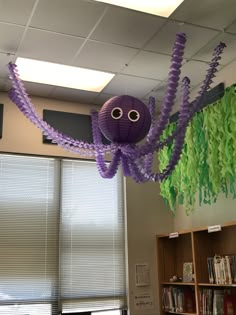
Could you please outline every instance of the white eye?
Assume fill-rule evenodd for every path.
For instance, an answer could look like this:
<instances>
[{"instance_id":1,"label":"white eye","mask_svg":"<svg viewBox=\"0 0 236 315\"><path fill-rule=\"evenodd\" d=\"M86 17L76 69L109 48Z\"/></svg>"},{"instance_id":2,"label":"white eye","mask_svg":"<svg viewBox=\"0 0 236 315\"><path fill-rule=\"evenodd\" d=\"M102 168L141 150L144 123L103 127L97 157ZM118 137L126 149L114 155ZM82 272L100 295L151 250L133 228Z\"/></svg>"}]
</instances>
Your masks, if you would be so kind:
<instances>
[{"instance_id":1,"label":"white eye","mask_svg":"<svg viewBox=\"0 0 236 315\"><path fill-rule=\"evenodd\" d=\"M111 115L111 117L114 119L120 119L123 115L123 111L120 107L116 107L112 110Z\"/></svg>"},{"instance_id":2,"label":"white eye","mask_svg":"<svg viewBox=\"0 0 236 315\"><path fill-rule=\"evenodd\" d=\"M139 112L136 110L130 110L128 113L128 117L130 121L135 122L137 122L139 120L140 116Z\"/></svg>"}]
</instances>

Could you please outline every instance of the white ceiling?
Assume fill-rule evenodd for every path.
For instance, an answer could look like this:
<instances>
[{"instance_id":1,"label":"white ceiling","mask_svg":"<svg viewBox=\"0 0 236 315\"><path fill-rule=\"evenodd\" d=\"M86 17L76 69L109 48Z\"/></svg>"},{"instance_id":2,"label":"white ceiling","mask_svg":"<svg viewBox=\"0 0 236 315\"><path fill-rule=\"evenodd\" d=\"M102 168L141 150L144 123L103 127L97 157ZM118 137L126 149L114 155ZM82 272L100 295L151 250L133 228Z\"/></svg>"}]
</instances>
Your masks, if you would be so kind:
<instances>
[{"instance_id":1,"label":"white ceiling","mask_svg":"<svg viewBox=\"0 0 236 315\"><path fill-rule=\"evenodd\" d=\"M171 52L176 32L186 32L188 40L186 45L185 58L182 74L190 77L192 89L196 88L202 81L214 48L220 41L225 42L227 46L221 61L221 67L216 79L215 83L225 81L226 77L230 79L226 82L236 83L236 0L185 0L182 4L168 19L88 0L0 0L0 90L6 91L10 88L6 66L9 61L14 62L18 56L107 71L115 74L114 78L104 89L101 93L83 91L30 83L25 84L29 94L83 103L101 104L114 95L129 94L146 101L151 94L159 101L163 100L171 57Z\"/></svg>"}]
</instances>

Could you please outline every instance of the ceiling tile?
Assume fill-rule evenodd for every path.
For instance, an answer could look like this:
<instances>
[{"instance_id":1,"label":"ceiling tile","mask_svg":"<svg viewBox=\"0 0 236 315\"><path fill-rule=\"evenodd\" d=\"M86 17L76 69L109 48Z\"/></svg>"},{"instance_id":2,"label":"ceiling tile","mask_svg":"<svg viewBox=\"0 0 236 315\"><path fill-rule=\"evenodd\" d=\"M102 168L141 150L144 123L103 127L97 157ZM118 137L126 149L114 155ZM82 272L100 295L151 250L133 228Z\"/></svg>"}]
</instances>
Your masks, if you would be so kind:
<instances>
[{"instance_id":1,"label":"ceiling tile","mask_svg":"<svg viewBox=\"0 0 236 315\"><path fill-rule=\"evenodd\" d=\"M184 64L181 71L181 79L185 76L186 76L190 79L190 83L191 87L195 86L202 82L205 78L208 67L207 63L203 62L195 61L189 61Z\"/></svg>"},{"instance_id":2,"label":"ceiling tile","mask_svg":"<svg viewBox=\"0 0 236 315\"><path fill-rule=\"evenodd\" d=\"M85 45L77 58L74 63L75 65L90 68L106 71L117 72L121 70L137 52L138 50L133 48L125 47L112 44L104 43L93 41L88 41Z\"/></svg>"},{"instance_id":3,"label":"ceiling tile","mask_svg":"<svg viewBox=\"0 0 236 315\"><path fill-rule=\"evenodd\" d=\"M209 62L211 60L214 49L220 42L222 42L226 44L226 48L224 50L222 55L222 59L220 60L220 64L225 65L232 61L232 60L236 58L236 53L235 55L236 47L236 35L226 34L228 33L222 33L216 38L211 41L204 47L195 55L193 57L194 59L201 60Z\"/></svg>"},{"instance_id":4,"label":"ceiling tile","mask_svg":"<svg viewBox=\"0 0 236 315\"><path fill-rule=\"evenodd\" d=\"M232 32L230 33L236 34L236 21L230 25L226 30L228 32Z\"/></svg>"},{"instance_id":5,"label":"ceiling tile","mask_svg":"<svg viewBox=\"0 0 236 315\"><path fill-rule=\"evenodd\" d=\"M8 78L8 71L7 66L9 62L15 62L15 57L13 55L9 55L0 53L0 77L3 78Z\"/></svg>"},{"instance_id":6,"label":"ceiling tile","mask_svg":"<svg viewBox=\"0 0 236 315\"><path fill-rule=\"evenodd\" d=\"M152 96L153 97L154 97L157 102L160 101L158 102L162 101L165 95L167 88L167 82L162 82L156 87L147 95L146 94L146 98L148 98Z\"/></svg>"},{"instance_id":7,"label":"ceiling tile","mask_svg":"<svg viewBox=\"0 0 236 315\"><path fill-rule=\"evenodd\" d=\"M49 97L50 93L53 88L53 86L45 84L41 84L32 82L24 82L24 85L28 95L43 97Z\"/></svg>"},{"instance_id":8,"label":"ceiling tile","mask_svg":"<svg viewBox=\"0 0 236 315\"><path fill-rule=\"evenodd\" d=\"M172 51L174 44L177 32L181 32L186 33L187 37L187 41L185 47L184 57L189 58L194 54L210 40L216 36L218 32L213 30L205 29L196 26L178 23L179 22L169 21L157 34L145 47L144 49L167 54L172 54Z\"/></svg>"},{"instance_id":9,"label":"ceiling tile","mask_svg":"<svg viewBox=\"0 0 236 315\"><path fill-rule=\"evenodd\" d=\"M157 118L157 115L160 111L160 107L161 109L162 102L160 101L156 98L155 99L155 113L154 118ZM148 106L149 106L149 100L150 96L155 97L151 94L149 95L151 96L147 95L146 94L145 99L142 99L141 101Z\"/></svg>"},{"instance_id":10,"label":"ceiling tile","mask_svg":"<svg viewBox=\"0 0 236 315\"><path fill-rule=\"evenodd\" d=\"M6 92L8 89L7 84L7 80L0 77L0 91L2 91Z\"/></svg>"},{"instance_id":11,"label":"ceiling tile","mask_svg":"<svg viewBox=\"0 0 236 315\"><path fill-rule=\"evenodd\" d=\"M68 1L62 0L40 0L34 15L31 21L30 26L38 28L57 32L67 34L78 36L86 37L94 26L102 14L105 8L104 4L91 1L75 0L70 0L68 5Z\"/></svg>"},{"instance_id":12,"label":"ceiling tile","mask_svg":"<svg viewBox=\"0 0 236 315\"><path fill-rule=\"evenodd\" d=\"M235 75L236 71L236 60L233 61L226 66L221 69L220 70L217 74L213 81L211 88L215 87L216 86L220 83L224 83L226 88L236 83ZM192 100L193 99L196 98L200 89L200 84L193 89L192 90L190 95Z\"/></svg>"},{"instance_id":13,"label":"ceiling tile","mask_svg":"<svg viewBox=\"0 0 236 315\"><path fill-rule=\"evenodd\" d=\"M141 51L128 65L122 72L123 73L138 76L155 79L162 80L166 79L168 76L168 70L170 66L170 56L160 54L152 53L154 52Z\"/></svg>"},{"instance_id":14,"label":"ceiling tile","mask_svg":"<svg viewBox=\"0 0 236 315\"><path fill-rule=\"evenodd\" d=\"M20 26L13 25L2 23L0 21L0 52L15 53L18 47L22 36L24 31L24 27Z\"/></svg>"},{"instance_id":15,"label":"ceiling tile","mask_svg":"<svg viewBox=\"0 0 236 315\"><path fill-rule=\"evenodd\" d=\"M73 89L66 88L60 87L54 87L50 95L50 97L57 99L70 101L80 103L86 104L90 104L94 102L93 101L98 94L99 93Z\"/></svg>"},{"instance_id":16,"label":"ceiling tile","mask_svg":"<svg viewBox=\"0 0 236 315\"><path fill-rule=\"evenodd\" d=\"M167 91L168 83L169 82L161 82L158 86L153 89L146 97L148 98L152 96L153 97L155 98L156 102L157 103L161 104L164 99L164 97ZM177 100L179 98L181 94L181 91L180 86L177 90L176 97Z\"/></svg>"},{"instance_id":17,"label":"ceiling tile","mask_svg":"<svg viewBox=\"0 0 236 315\"><path fill-rule=\"evenodd\" d=\"M18 53L19 56L29 58L66 64L70 64L71 60L78 50L83 43L84 39L44 31L32 29L28 29L28 30L21 46Z\"/></svg>"},{"instance_id":18,"label":"ceiling tile","mask_svg":"<svg viewBox=\"0 0 236 315\"><path fill-rule=\"evenodd\" d=\"M15 24L26 25L30 16L32 10L35 2L35 0L21 0L19 6L19 1L15 0L0 0L0 21L10 22Z\"/></svg>"},{"instance_id":19,"label":"ceiling tile","mask_svg":"<svg viewBox=\"0 0 236 315\"><path fill-rule=\"evenodd\" d=\"M104 103L114 96L114 95L107 94L103 93L101 93L97 96L96 97L93 102L94 104L102 106Z\"/></svg>"},{"instance_id":20,"label":"ceiling tile","mask_svg":"<svg viewBox=\"0 0 236 315\"><path fill-rule=\"evenodd\" d=\"M235 0L205 0L200 2L195 0L189 0L183 2L181 6L175 11L171 17L178 20L188 22L192 24L200 25L211 28L222 30L224 29L235 20L236 3Z\"/></svg>"},{"instance_id":21,"label":"ceiling tile","mask_svg":"<svg viewBox=\"0 0 236 315\"><path fill-rule=\"evenodd\" d=\"M235 77L236 71L236 60L234 60L234 61L230 63L227 66L223 67L217 74L215 79L214 77L214 84L213 86L218 84L222 82L224 82L226 87L230 86L231 85L236 83L236 75Z\"/></svg>"},{"instance_id":22,"label":"ceiling tile","mask_svg":"<svg viewBox=\"0 0 236 315\"><path fill-rule=\"evenodd\" d=\"M166 20L162 18L155 16L117 7L113 7L111 6L106 14L91 36L91 40L92 39L118 44L131 47L140 48L144 45L147 40L161 27Z\"/></svg>"},{"instance_id":23,"label":"ceiling tile","mask_svg":"<svg viewBox=\"0 0 236 315\"><path fill-rule=\"evenodd\" d=\"M119 74L114 77L111 82L107 85L103 91L103 93L107 93L113 95L120 95L127 94L138 98L142 98L152 90L159 82L155 80L148 79Z\"/></svg>"}]
</instances>

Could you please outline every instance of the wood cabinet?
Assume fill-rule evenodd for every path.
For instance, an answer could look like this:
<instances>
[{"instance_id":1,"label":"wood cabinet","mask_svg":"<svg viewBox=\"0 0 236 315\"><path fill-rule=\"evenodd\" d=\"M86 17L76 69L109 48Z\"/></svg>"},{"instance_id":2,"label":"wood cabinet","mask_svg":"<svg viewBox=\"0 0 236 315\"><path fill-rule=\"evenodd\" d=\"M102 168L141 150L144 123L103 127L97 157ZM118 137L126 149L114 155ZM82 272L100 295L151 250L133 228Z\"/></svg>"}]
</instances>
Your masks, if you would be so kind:
<instances>
[{"instance_id":1,"label":"wood cabinet","mask_svg":"<svg viewBox=\"0 0 236 315\"><path fill-rule=\"evenodd\" d=\"M163 315L176 313L177 314L186 314L209 315L215 307L222 307L222 311L221 315L236 315L236 222L232 222L223 225L176 232L166 235L157 235L157 258L158 276L160 300L160 314ZM193 275L188 282L183 282L183 269L184 263L189 263L193 271ZM221 265L216 265L216 257L220 260ZM225 263L228 258L228 265ZM219 306L219 301L223 305ZM215 274L216 270L218 274Z\"/></svg>"}]
</instances>

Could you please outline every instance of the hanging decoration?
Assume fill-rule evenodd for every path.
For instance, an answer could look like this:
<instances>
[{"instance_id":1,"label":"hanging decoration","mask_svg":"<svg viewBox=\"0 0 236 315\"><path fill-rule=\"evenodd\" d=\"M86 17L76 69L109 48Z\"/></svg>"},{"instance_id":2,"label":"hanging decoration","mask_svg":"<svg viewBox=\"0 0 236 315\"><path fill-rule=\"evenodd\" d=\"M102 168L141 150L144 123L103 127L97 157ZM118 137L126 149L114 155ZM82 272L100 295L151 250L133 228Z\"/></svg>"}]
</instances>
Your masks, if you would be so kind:
<instances>
[{"instance_id":1,"label":"hanging decoration","mask_svg":"<svg viewBox=\"0 0 236 315\"><path fill-rule=\"evenodd\" d=\"M9 76L12 82L12 87L9 93L9 97L18 107L26 117L40 129L47 138L52 140L60 146L67 150L78 154L82 157L94 156L96 160L98 169L102 177L107 178L111 178L115 175L120 164L122 165L123 172L124 176L131 176L136 182L157 181L161 181L169 176L179 161L184 143L186 128L196 112L199 111L204 94L209 89L218 67L221 54L225 45L221 42L215 49L208 70L197 97L193 102L189 103L189 89L190 81L186 76L182 81L182 98L179 111L180 113L176 129L165 138L161 140L161 136L167 125L176 96L177 89L179 82L184 51L186 40L186 36L182 33L178 33L174 44L166 92L158 119L155 122L155 100L152 96L149 101L149 108L139 100L131 96L125 95L115 97L107 101L103 106L99 112L94 111L91 113L93 137L93 144L74 139L55 130L38 116L19 76L16 65L11 63L9 65ZM167 165L161 172L152 172L152 165L155 152L159 152L170 143L174 143ZM102 143L102 139L101 132L111 141L111 144L106 145ZM106 153L111 155L111 161L109 165L105 162ZM136 144L145 137L146 137L142 144Z\"/></svg>"},{"instance_id":2,"label":"hanging decoration","mask_svg":"<svg viewBox=\"0 0 236 315\"><path fill-rule=\"evenodd\" d=\"M225 197L232 196L234 200L236 197L236 190L235 188L236 180L236 95L235 86L233 85L226 89L223 97L214 103L209 105L195 115L187 128L182 154L178 164L172 174L160 184L160 191L161 195L174 213L178 204L183 204L188 215L194 209L197 193L199 197L199 205L216 203L217 198L220 193L224 193ZM161 171L167 165L173 150L173 145L168 145L159 153L158 157ZM165 130L162 137L165 138L176 130L176 123L171 123Z\"/></svg>"}]
</instances>

